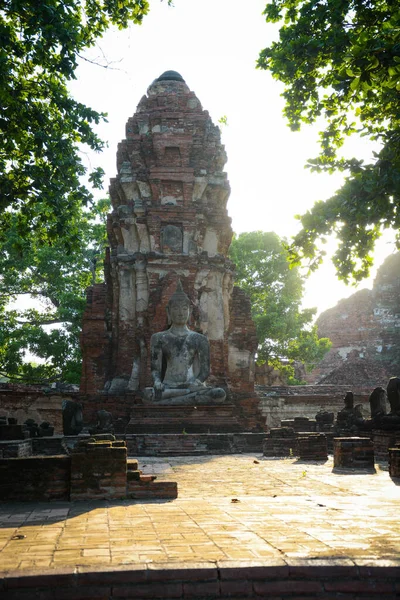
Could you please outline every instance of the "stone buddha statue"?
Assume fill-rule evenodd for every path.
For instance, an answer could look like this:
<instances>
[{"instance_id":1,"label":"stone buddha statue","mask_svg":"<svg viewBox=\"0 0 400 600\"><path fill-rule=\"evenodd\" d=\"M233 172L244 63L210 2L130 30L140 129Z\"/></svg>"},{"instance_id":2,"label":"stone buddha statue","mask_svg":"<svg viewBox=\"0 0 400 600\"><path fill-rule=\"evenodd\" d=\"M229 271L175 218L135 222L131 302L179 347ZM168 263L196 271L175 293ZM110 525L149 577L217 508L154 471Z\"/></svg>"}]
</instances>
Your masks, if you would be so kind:
<instances>
[{"instance_id":1,"label":"stone buddha statue","mask_svg":"<svg viewBox=\"0 0 400 600\"><path fill-rule=\"evenodd\" d=\"M214 388L206 386L205 382L210 373L210 356L208 340L204 335L190 330L187 325L189 319L191 307L189 297L184 293L180 280L175 292L170 299L167 306L167 313L170 326L168 330L156 333L151 338L151 371L154 384L153 388L145 388L143 396L144 402L172 405L211 404L220 404L225 402L226 394L222 388Z\"/></svg>"}]
</instances>

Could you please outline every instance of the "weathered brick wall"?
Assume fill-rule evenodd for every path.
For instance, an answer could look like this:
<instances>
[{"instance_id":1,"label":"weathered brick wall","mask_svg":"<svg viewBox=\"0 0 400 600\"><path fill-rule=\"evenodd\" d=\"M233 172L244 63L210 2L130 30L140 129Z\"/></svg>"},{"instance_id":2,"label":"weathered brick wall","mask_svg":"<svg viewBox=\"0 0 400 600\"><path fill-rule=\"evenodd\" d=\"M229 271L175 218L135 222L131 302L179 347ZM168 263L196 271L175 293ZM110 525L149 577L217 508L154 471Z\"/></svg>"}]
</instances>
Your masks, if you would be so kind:
<instances>
[{"instance_id":1,"label":"weathered brick wall","mask_svg":"<svg viewBox=\"0 0 400 600\"><path fill-rule=\"evenodd\" d=\"M42 457L14 458L6 458L0 459L0 501L31 501L68 500L70 483L70 456Z\"/></svg>"},{"instance_id":2,"label":"weathered brick wall","mask_svg":"<svg viewBox=\"0 0 400 600\"><path fill-rule=\"evenodd\" d=\"M136 398L135 394L131 394L106 394L80 395L78 400L82 403L83 409L83 413L84 423L94 425L97 421L97 412L100 410L105 410L111 413L113 417L114 427L118 418L122 420L120 429L122 430L128 424L132 408Z\"/></svg>"},{"instance_id":3,"label":"weathered brick wall","mask_svg":"<svg viewBox=\"0 0 400 600\"><path fill-rule=\"evenodd\" d=\"M32 418L39 424L44 421L48 421L54 428L55 433L62 433L62 403L63 399L74 399L76 394L61 394L50 390L46 391L33 386L24 386L17 384L0 384L0 416L14 417L18 419L18 424L23 424L28 418Z\"/></svg>"},{"instance_id":4,"label":"weathered brick wall","mask_svg":"<svg viewBox=\"0 0 400 600\"><path fill-rule=\"evenodd\" d=\"M251 317L251 306L249 298L244 291L235 286L232 294L230 312L230 326L228 334L228 360L231 389L236 392L254 392L255 365L255 355L258 345L255 325Z\"/></svg>"},{"instance_id":5,"label":"weathered brick wall","mask_svg":"<svg viewBox=\"0 0 400 600\"><path fill-rule=\"evenodd\" d=\"M107 298L107 289L106 284L97 284L87 289L87 302L85 311L82 322L81 342L81 346L84 350L84 358L82 368L82 374L83 390L88 394L92 394L104 388L105 381L108 381L110 367L109 363L111 350L110 347L110 337L107 330L107 323L106 316L108 307Z\"/></svg>"}]
</instances>

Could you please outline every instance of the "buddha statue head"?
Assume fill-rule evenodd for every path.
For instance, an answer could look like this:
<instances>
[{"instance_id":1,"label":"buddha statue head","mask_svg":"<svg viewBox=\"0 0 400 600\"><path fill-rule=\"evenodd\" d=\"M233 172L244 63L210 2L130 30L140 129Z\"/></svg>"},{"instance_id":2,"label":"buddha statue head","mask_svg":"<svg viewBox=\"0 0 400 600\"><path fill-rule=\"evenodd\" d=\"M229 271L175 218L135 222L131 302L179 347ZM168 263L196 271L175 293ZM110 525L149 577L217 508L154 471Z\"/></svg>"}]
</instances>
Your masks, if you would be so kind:
<instances>
[{"instance_id":1,"label":"buddha statue head","mask_svg":"<svg viewBox=\"0 0 400 600\"><path fill-rule=\"evenodd\" d=\"M168 319L168 324L174 326L183 326L187 324L191 313L191 303L189 298L184 291L180 280L178 280L177 287L174 293L169 300L166 308Z\"/></svg>"}]
</instances>

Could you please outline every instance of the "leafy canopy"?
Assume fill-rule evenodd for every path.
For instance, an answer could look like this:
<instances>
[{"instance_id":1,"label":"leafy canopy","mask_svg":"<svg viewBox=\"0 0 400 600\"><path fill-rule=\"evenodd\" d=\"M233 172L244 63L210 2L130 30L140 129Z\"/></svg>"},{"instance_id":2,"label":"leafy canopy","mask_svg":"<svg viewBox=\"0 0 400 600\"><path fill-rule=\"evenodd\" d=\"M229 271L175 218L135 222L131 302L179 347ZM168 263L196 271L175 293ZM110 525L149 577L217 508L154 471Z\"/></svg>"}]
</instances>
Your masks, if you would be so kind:
<instances>
[{"instance_id":1,"label":"leafy canopy","mask_svg":"<svg viewBox=\"0 0 400 600\"><path fill-rule=\"evenodd\" d=\"M339 245L333 259L340 279L358 281L367 276L371 265L374 245L384 228L400 229L400 6L398 0L274 0L265 7L266 22L281 23L278 41L261 51L258 61L258 68L269 70L274 77L285 84L283 95L286 102L284 112L293 130L298 130L303 123L313 123L321 117L325 123L325 128L320 134L320 156L307 162L312 170L332 172L339 169L348 173L344 185L329 200L317 202L312 209L300 217L302 227L291 248L291 260L297 265L301 259L307 259L313 270L321 263L324 255L321 245L332 232L337 235ZM342 158L338 152L347 136L358 134L376 142L379 149L368 162L355 158ZM400 244L400 232L397 239Z\"/></svg>"},{"instance_id":2,"label":"leafy canopy","mask_svg":"<svg viewBox=\"0 0 400 600\"><path fill-rule=\"evenodd\" d=\"M4 0L0 4L0 200L0 229L15 231L20 235L34 232L38 242L59 241L62 235L66 249L73 247L79 237L80 208L91 203L92 196L88 189L79 182L86 170L78 153L78 145L83 144L96 151L100 151L104 145L91 128L106 116L72 99L67 87L68 81L74 78L79 54L96 43L110 25L126 28L130 21L140 24L149 7L147 0L47 0L43 2L36 0ZM102 171L98 170L89 175L93 186L100 187Z\"/></svg>"},{"instance_id":3,"label":"leafy canopy","mask_svg":"<svg viewBox=\"0 0 400 600\"><path fill-rule=\"evenodd\" d=\"M110 205L108 200L102 200L90 211L81 211L79 220L74 223L80 232L79 243L66 254L62 240L55 240L53 244L39 243L34 235L24 237L19 234L17 216L12 214L11 226L6 233L0 232L0 241L3 251L0 255L0 376L33 383L45 380L59 380L72 383L79 383L81 371L81 359L79 339L83 312L86 304L85 291L87 287L101 278L102 257L106 239L105 219ZM41 359L36 365L29 360L28 351ZM35 300L28 309L24 300L27 296Z\"/></svg>"},{"instance_id":4,"label":"leafy canopy","mask_svg":"<svg viewBox=\"0 0 400 600\"><path fill-rule=\"evenodd\" d=\"M233 239L230 249L230 258L236 265L236 282L251 298L252 314L256 327L259 342L258 353L258 362L264 362L282 369L282 361L300 361L310 368L319 361L329 349L331 343L325 338L318 339L316 327L311 325L316 309L300 309L304 288L304 282L297 268L290 269L284 243L274 232L253 231L241 234Z\"/></svg>"}]
</instances>

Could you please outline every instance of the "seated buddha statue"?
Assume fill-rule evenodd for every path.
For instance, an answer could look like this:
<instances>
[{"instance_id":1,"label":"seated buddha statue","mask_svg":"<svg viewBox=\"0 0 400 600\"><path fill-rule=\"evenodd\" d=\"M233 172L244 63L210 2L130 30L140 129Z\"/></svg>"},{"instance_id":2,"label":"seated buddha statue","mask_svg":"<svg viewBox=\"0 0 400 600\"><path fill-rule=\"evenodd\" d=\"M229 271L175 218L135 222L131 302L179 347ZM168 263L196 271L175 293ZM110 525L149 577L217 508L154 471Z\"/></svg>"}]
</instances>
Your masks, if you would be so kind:
<instances>
[{"instance_id":1,"label":"seated buddha statue","mask_svg":"<svg viewBox=\"0 0 400 600\"><path fill-rule=\"evenodd\" d=\"M170 326L168 330L156 333L151 338L151 371L154 387L144 389L143 401L161 404L220 404L225 402L226 394L222 388L214 388L207 386L205 382L210 372L210 358L209 343L205 335L190 330L187 325L189 319L191 307L189 297L184 293L180 280L175 292L171 297L167 306L167 313Z\"/></svg>"}]
</instances>

